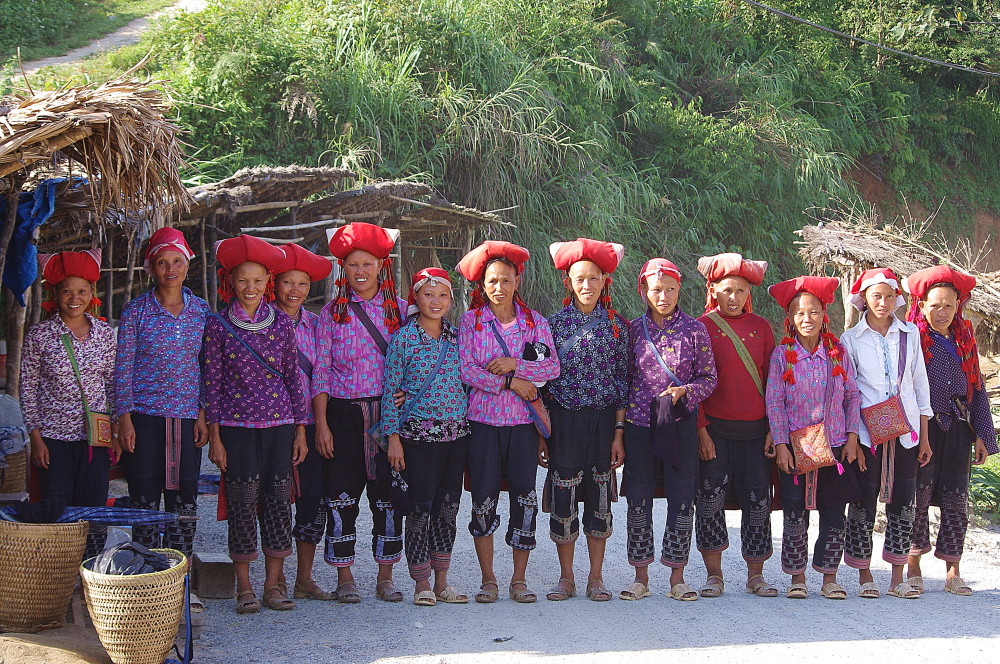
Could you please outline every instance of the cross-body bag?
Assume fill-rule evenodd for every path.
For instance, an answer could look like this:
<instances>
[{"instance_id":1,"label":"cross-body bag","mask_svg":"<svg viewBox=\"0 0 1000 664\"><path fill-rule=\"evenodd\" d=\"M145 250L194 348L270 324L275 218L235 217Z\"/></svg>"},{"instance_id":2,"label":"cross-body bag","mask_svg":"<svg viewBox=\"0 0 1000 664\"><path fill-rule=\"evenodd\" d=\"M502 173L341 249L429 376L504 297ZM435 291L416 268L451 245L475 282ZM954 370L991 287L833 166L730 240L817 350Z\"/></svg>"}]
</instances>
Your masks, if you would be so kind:
<instances>
[{"instance_id":1,"label":"cross-body bag","mask_svg":"<svg viewBox=\"0 0 1000 664\"><path fill-rule=\"evenodd\" d=\"M759 394L763 397L765 394L765 389L758 369L755 364L751 355L744 342L723 317L717 311L713 311L707 315L734 344L737 353L754 382Z\"/></svg>"},{"instance_id":2,"label":"cross-body bag","mask_svg":"<svg viewBox=\"0 0 1000 664\"><path fill-rule=\"evenodd\" d=\"M670 380L674 382L675 386L679 387L684 385L683 381L669 368L658 349L653 342L650 335L645 315L640 318L645 339L652 349L661 367L665 372Z\"/></svg>"},{"instance_id":3,"label":"cross-body bag","mask_svg":"<svg viewBox=\"0 0 1000 664\"><path fill-rule=\"evenodd\" d=\"M348 305L366 329L380 352L384 357L387 353L388 347L388 342L372 320L364 310L360 303L352 300Z\"/></svg>"},{"instance_id":4,"label":"cross-body bag","mask_svg":"<svg viewBox=\"0 0 1000 664\"><path fill-rule=\"evenodd\" d=\"M87 437L89 446L109 448L112 444L111 418L108 413L90 411L87 401L81 375L71 340L69 334L63 334L59 336L65 347L76 378L81 391L81 395L87 427Z\"/></svg>"},{"instance_id":5,"label":"cross-body bag","mask_svg":"<svg viewBox=\"0 0 1000 664\"><path fill-rule=\"evenodd\" d=\"M275 369L270 365L239 335L234 327L219 313L213 313L212 316L221 323L226 330L249 351L256 361L269 371L277 375L279 379L284 379L284 375Z\"/></svg>"},{"instance_id":6,"label":"cross-body bag","mask_svg":"<svg viewBox=\"0 0 1000 664\"><path fill-rule=\"evenodd\" d=\"M443 365L450 350L452 344L448 341L442 341L442 347L433 370L428 375L418 389L412 400L408 399L405 404L399 418L399 425L406 421L409 417L427 391ZM368 433L376 438L385 438L381 433L381 420L371 427ZM386 441L384 447L389 447Z\"/></svg>"},{"instance_id":7,"label":"cross-body bag","mask_svg":"<svg viewBox=\"0 0 1000 664\"><path fill-rule=\"evenodd\" d=\"M536 428L539 434L544 438L549 439L551 432L551 421L550 416L540 397L540 393L537 393L534 401L529 401L522 398ZM490 323L491 330L501 347L506 357L513 357L497 326L496 319L492 319Z\"/></svg>"},{"instance_id":8,"label":"cross-body bag","mask_svg":"<svg viewBox=\"0 0 1000 664\"><path fill-rule=\"evenodd\" d=\"M557 355L561 361L564 360L566 354L571 349L590 331L600 322L600 318L595 315L592 319L580 327L560 345L557 351Z\"/></svg>"}]
</instances>

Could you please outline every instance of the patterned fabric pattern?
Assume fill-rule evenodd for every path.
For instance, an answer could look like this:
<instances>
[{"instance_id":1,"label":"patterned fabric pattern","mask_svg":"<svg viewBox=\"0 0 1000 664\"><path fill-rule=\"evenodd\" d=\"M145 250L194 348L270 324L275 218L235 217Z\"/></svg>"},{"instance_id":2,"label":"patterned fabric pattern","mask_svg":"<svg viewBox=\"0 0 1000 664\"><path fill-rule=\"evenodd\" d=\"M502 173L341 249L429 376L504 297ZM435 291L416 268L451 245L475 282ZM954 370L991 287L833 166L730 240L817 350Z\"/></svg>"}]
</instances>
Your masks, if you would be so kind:
<instances>
[{"instance_id":1,"label":"patterned fabric pattern","mask_svg":"<svg viewBox=\"0 0 1000 664\"><path fill-rule=\"evenodd\" d=\"M398 433L409 439L421 442L445 442L455 440L469 433L466 417L467 401L462 384L457 333L448 321L442 321L442 334L440 340L430 337L413 317L392 337L386 357L381 406L381 419L383 436ZM412 401L430 373L435 370L444 340L450 342L451 346L443 364L419 402L413 407L407 420L401 424L402 409L395 406L393 394L400 390L406 393L407 405L412 405Z\"/></svg>"},{"instance_id":2,"label":"patterned fabric pattern","mask_svg":"<svg viewBox=\"0 0 1000 664\"><path fill-rule=\"evenodd\" d=\"M645 567L653 562L655 551L653 539L652 514L652 498L644 498L637 500L630 499L627 514L627 553L628 561L632 566Z\"/></svg>"},{"instance_id":3,"label":"patterned fabric pattern","mask_svg":"<svg viewBox=\"0 0 1000 664\"><path fill-rule=\"evenodd\" d=\"M948 431L954 422L961 419L961 414L952 400L957 397L967 409L972 426L979 437L983 440L990 455L1000 452L989 406L989 402L985 389L975 390L971 404L967 399L967 379L962 369L954 343L930 329L932 359L927 365L927 373L930 384L931 405L935 418L943 431Z\"/></svg>"},{"instance_id":4,"label":"patterned fabric pattern","mask_svg":"<svg viewBox=\"0 0 1000 664\"><path fill-rule=\"evenodd\" d=\"M469 398L468 420L493 426L502 427L531 423L532 419L522 399L511 390L502 390L506 378L486 371L485 367L491 360L505 356L502 348L491 330L492 323L496 318L488 306L482 310L481 324L482 330L476 331L476 311L472 310L463 315L460 324L459 341L462 381L472 388ZM548 322L539 313L532 311L535 323L533 330L527 326L524 310L517 307L516 324L501 333L510 352L516 357L520 357L526 342L542 343L551 351L548 358L538 361L517 360L516 377L535 383L546 382L559 376L560 366Z\"/></svg>"},{"instance_id":5,"label":"patterned fabric pattern","mask_svg":"<svg viewBox=\"0 0 1000 664\"><path fill-rule=\"evenodd\" d=\"M137 412L152 416L194 419L198 418L201 375L199 355L206 322L210 313L209 304L184 287L184 306L177 318L165 309L151 290L126 304L122 311L117 334L118 343L115 370L117 413Z\"/></svg>"},{"instance_id":6,"label":"patterned fabric pattern","mask_svg":"<svg viewBox=\"0 0 1000 664\"><path fill-rule=\"evenodd\" d=\"M687 565L691 544L694 516L694 501L681 504L678 509L674 527L667 526L664 531L661 554L661 563L672 568L681 568Z\"/></svg>"},{"instance_id":7,"label":"patterned fabric pattern","mask_svg":"<svg viewBox=\"0 0 1000 664\"><path fill-rule=\"evenodd\" d=\"M294 324L296 345L298 350L304 354L315 370L319 358L317 340L317 335L319 327L319 316L301 307L299 319ZM307 409L309 414L305 424L314 424L315 420L312 410L312 404L311 400L313 396L311 380L303 368L299 366L298 371L303 393L306 398Z\"/></svg>"},{"instance_id":8,"label":"patterned fabric pattern","mask_svg":"<svg viewBox=\"0 0 1000 664\"><path fill-rule=\"evenodd\" d=\"M234 330L276 371L282 374L283 378L264 368L241 342L230 334L214 316L209 318L202 347L203 379L205 394L205 412L208 423L219 423L224 426L248 428L267 428L291 423L306 424L309 418L307 396L303 391L298 372L295 332L290 318L269 304L260 304L254 322L265 319L268 307L274 311L274 322L258 332L247 331L234 326ZM235 301L220 314L227 317L231 308L247 317L240 304Z\"/></svg>"},{"instance_id":9,"label":"patterned fabric pattern","mask_svg":"<svg viewBox=\"0 0 1000 664\"><path fill-rule=\"evenodd\" d=\"M357 316L352 314L349 322L343 324L335 323L331 317L335 301L326 305L320 312L317 335L318 361L314 367L312 383L312 395L325 393L334 398L351 400L382 395L383 379L386 360L369 333ZM353 301L358 302L387 341L392 337L385 324L382 293L380 290L371 300L365 301L356 294L352 294ZM400 311L406 311L406 305L404 300L397 298Z\"/></svg>"},{"instance_id":10,"label":"patterned fabric pattern","mask_svg":"<svg viewBox=\"0 0 1000 664\"><path fill-rule=\"evenodd\" d=\"M75 338L58 314L32 326L24 340L20 374L21 410L27 431L40 430L42 437L65 441L78 441L88 439L80 387L60 335L70 334L89 408L95 412L114 412L114 370L116 342L114 332L107 323L87 315L92 327L88 337L82 341Z\"/></svg>"},{"instance_id":11,"label":"patterned fabric pattern","mask_svg":"<svg viewBox=\"0 0 1000 664\"><path fill-rule=\"evenodd\" d=\"M457 533L457 519L460 506L461 492L453 492L440 490L430 512L426 510L426 505L417 505L412 507L405 524L405 536L406 556L411 577L416 581L428 580L432 571L445 571L449 569L451 556Z\"/></svg>"},{"instance_id":12,"label":"patterned fabric pattern","mask_svg":"<svg viewBox=\"0 0 1000 664\"><path fill-rule=\"evenodd\" d=\"M226 480L226 493L228 516L228 537L230 557L237 562L249 562L257 559L257 500L261 483L257 477L246 481Z\"/></svg>"},{"instance_id":13,"label":"patterned fabric pattern","mask_svg":"<svg viewBox=\"0 0 1000 664\"><path fill-rule=\"evenodd\" d=\"M633 320L629 326L630 345L632 351L629 357L629 373L630 385L625 421L644 427L650 426L650 406L654 397L673 384L656 358L656 353L660 353L667 365L685 383L687 408L692 410L713 392L717 385L716 364L706 326L677 308L658 328L649 312L644 314L652 345L646 341L642 326L642 317Z\"/></svg>"},{"instance_id":14,"label":"patterned fabric pattern","mask_svg":"<svg viewBox=\"0 0 1000 664\"><path fill-rule=\"evenodd\" d=\"M599 304L590 314L585 314L571 304L547 319L552 333L554 353L580 328L596 316L600 321L569 349L560 361L560 375L548 383L547 388L556 401L566 409L577 410L584 408L604 409L612 406L618 409L624 409L627 402L629 343L624 324L620 324L619 337L615 337L613 328L606 309Z\"/></svg>"},{"instance_id":15,"label":"patterned fabric pattern","mask_svg":"<svg viewBox=\"0 0 1000 664\"><path fill-rule=\"evenodd\" d=\"M893 464L894 474L890 503L886 505L887 524L882 559L892 564L905 564L911 547L917 472L917 448L902 448L896 440L875 447L874 454L870 448L862 448L866 463L866 470L862 473L856 465L855 470L861 483L862 500L850 504L848 508L845 542L845 562L855 569L869 569L873 551L873 541L872 537L882 480L881 469L887 446L896 445L894 452L895 460Z\"/></svg>"},{"instance_id":16,"label":"patterned fabric pattern","mask_svg":"<svg viewBox=\"0 0 1000 664\"><path fill-rule=\"evenodd\" d=\"M794 484L792 476L781 472L781 495L783 511L783 526L781 556L782 570L789 575L801 574L806 571L808 559L808 530L811 511L805 508L805 482L800 478L798 485ZM820 519L818 537L814 546L813 569L821 573L836 573L843 555L845 542L845 520L844 513L845 505L841 504L833 507L821 502L818 510Z\"/></svg>"},{"instance_id":17,"label":"patterned fabric pattern","mask_svg":"<svg viewBox=\"0 0 1000 664\"><path fill-rule=\"evenodd\" d=\"M931 550L928 514L929 507L936 496L941 512L941 521L936 544L935 557L950 562L960 561L964 548L964 542L968 526L968 499L972 445L972 433L965 424L952 422L953 426L946 431L940 427L936 418L930 421L928 431L932 454L930 463L918 469L914 524L912 530L911 555L921 555Z\"/></svg>"},{"instance_id":18,"label":"patterned fabric pattern","mask_svg":"<svg viewBox=\"0 0 1000 664\"><path fill-rule=\"evenodd\" d=\"M834 408L830 413L826 413L825 402L828 360L825 348L821 343L811 355L796 339L795 348L798 359L793 368L796 383L791 384L781 379L786 367L785 346L778 346L772 354L766 391L767 412L775 444L790 444L789 433L825 421L831 446L838 447L847 442L847 433L858 433L860 426L859 394L854 379L854 369L848 361L844 367L848 375L846 382L835 376L831 400L833 404L842 404L843 408Z\"/></svg>"}]
</instances>

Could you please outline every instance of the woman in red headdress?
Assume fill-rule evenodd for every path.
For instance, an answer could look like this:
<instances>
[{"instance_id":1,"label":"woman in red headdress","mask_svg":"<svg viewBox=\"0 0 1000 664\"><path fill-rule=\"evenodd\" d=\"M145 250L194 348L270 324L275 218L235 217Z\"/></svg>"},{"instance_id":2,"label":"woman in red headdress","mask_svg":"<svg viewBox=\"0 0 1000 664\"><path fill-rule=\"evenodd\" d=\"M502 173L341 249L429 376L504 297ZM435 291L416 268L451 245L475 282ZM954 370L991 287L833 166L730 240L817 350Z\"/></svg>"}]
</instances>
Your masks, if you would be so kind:
<instances>
[{"instance_id":1,"label":"woman in red headdress","mask_svg":"<svg viewBox=\"0 0 1000 664\"><path fill-rule=\"evenodd\" d=\"M534 549L538 499L535 488L539 451L539 435L532 412L540 413L543 408L537 387L559 375L559 364L548 322L524 303L519 291L521 274L529 256L528 250L507 242L487 241L465 256L459 263L459 270L475 287L470 308L460 322L460 349L463 381L470 387L468 416L471 432L468 448L468 462L473 506L470 524L482 573L482 586L474 599L483 604L497 601L499 589L493 567L493 534L501 523L496 511L501 489L501 467L507 468L510 515L505 541L513 550L514 573L509 586L509 597L519 603L534 603L538 597L527 588L525 573L530 552Z\"/></svg>"},{"instance_id":2,"label":"woman in red headdress","mask_svg":"<svg viewBox=\"0 0 1000 664\"><path fill-rule=\"evenodd\" d=\"M207 302L193 294L184 284L193 253L179 230L165 226L150 236L143 265L156 287L125 304L119 321L115 382L121 444L131 505L138 508L159 510L162 496L165 510L178 513L179 520L164 527L162 546L178 550L188 557L192 555L197 513L197 494L203 447L208 441L207 427L199 401L201 378L199 357L206 321L211 312ZM132 530L132 539L150 548L160 548L159 525L135 525Z\"/></svg>"},{"instance_id":3,"label":"woman in red headdress","mask_svg":"<svg viewBox=\"0 0 1000 664\"><path fill-rule=\"evenodd\" d=\"M808 531L810 510L819 510L819 537L814 547L813 568L824 575L820 595L829 599L846 599L846 592L835 580L844 549L845 510L847 503L861 499L861 492L850 465L859 456L858 433L860 425L859 397L852 368L839 341L828 329L827 306L833 302L839 285L838 278L804 276L772 285L768 291L786 311L785 335L771 356L766 391L766 405L780 473L782 506L784 514L781 556L782 570L793 578L785 594L792 599L805 599L808 595L805 574L808 561ZM804 441L793 453L793 441ZM810 461L815 462L816 469L806 470ZM813 454L799 454L811 449Z\"/></svg>"},{"instance_id":4,"label":"woman in red headdress","mask_svg":"<svg viewBox=\"0 0 1000 664\"><path fill-rule=\"evenodd\" d=\"M288 610L295 606L281 580L283 560L292 553L292 470L307 454L304 427L308 420L307 398L299 376L294 326L286 314L273 305L273 273L286 260L283 251L258 238L242 235L216 244L221 296L229 305L208 319L202 349L202 367L206 418L209 428L209 458L223 473L225 501L229 519L229 551L237 575L237 612L256 613L261 604L274 610ZM249 563L257 558L258 518L260 525L260 538L265 557L265 578L262 602L258 602L249 579Z\"/></svg>"},{"instance_id":5,"label":"woman in red headdress","mask_svg":"<svg viewBox=\"0 0 1000 664\"><path fill-rule=\"evenodd\" d=\"M382 601L401 602L404 596L393 584L393 565L401 559L403 546L403 513L393 508L385 486L376 481L376 457L381 451L381 436L372 436L371 429L379 420L388 340L399 328L405 302L396 296L390 255L399 231L358 222L328 232L330 253L337 258L341 269L336 299L322 309L317 331L318 357L312 376L313 411L316 419L316 448L322 457L335 459L326 478L331 513L328 520L324 561L338 568L337 600L346 603L358 603L362 599L351 570L355 561L356 527L361 495L366 491L373 520L372 552L379 567L374 594Z\"/></svg>"},{"instance_id":6,"label":"woman in red headdress","mask_svg":"<svg viewBox=\"0 0 1000 664\"><path fill-rule=\"evenodd\" d=\"M101 251L95 250L42 255L38 257L48 300L43 305L48 318L32 326L24 340L20 379L20 404L26 428L30 434L32 460L38 471L42 498L66 506L105 506L108 494L111 458L108 448L88 445L86 410L111 414L114 408L115 335L109 324L97 317L100 303L95 294L100 274ZM87 556L96 555L103 547L107 529L92 523L87 543ZM112 435L117 436L115 424Z\"/></svg>"},{"instance_id":7,"label":"woman in red headdress","mask_svg":"<svg viewBox=\"0 0 1000 664\"><path fill-rule=\"evenodd\" d=\"M405 530L405 551L411 577L415 582L414 605L433 606L439 601L450 603L468 603L468 596L448 585L447 576L456 534L468 442L467 401L462 385L457 331L445 318L453 303L452 285L446 269L424 268L413 275L407 308L408 320L391 339L387 356L382 399L382 432L388 439L388 462L407 481L409 506ZM405 394L404 406L398 408L393 396L400 391ZM436 578L432 589L430 579L432 570Z\"/></svg>"},{"instance_id":8,"label":"woman in red headdress","mask_svg":"<svg viewBox=\"0 0 1000 664\"><path fill-rule=\"evenodd\" d=\"M706 565L707 581L700 591L701 597L717 597L723 593L722 552L730 546L725 516L726 493L733 484L742 512L741 549L747 568L746 590L761 597L776 597L779 591L763 577L763 564L773 553L771 525L772 462L765 451L773 448L766 412L764 396L770 358L776 344L769 322L752 312L751 288L762 284L767 262L747 260L735 252L700 258L698 268L707 281L706 313L698 319L705 325L710 337L718 375L718 386L699 408L698 425L700 475L695 528L698 546Z\"/></svg>"},{"instance_id":9,"label":"woman in red headdress","mask_svg":"<svg viewBox=\"0 0 1000 664\"><path fill-rule=\"evenodd\" d=\"M551 413L552 435L548 441L541 440L540 462L548 471L542 510L550 512L550 537L557 545L561 571L559 583L545 595L551 601L565 600L577 593L573 571L574 548L582 523L591 562L585 596L596 601L609 601L612 595L604 586L602 573L606 540L613 533L611 503L617 499L615 471L624 461L624 418L628 386L628 323L612 309L610 295L612 276L625 250L621 245L581 238L571 242L557 242L549 247L555 267L563 273L566 290L565 308L548 318L560 363L560 375L546 385L542 396ZM584 503L583 516L579 510L579 501Z\"/></svg>"},{"instance_id":10,"label":"woman in red headdress","mask_svg":"<svg viewBox=\"0 0 1000 664\"><path fill-rule=\"evenodd\" d=\"M862 314L862 320L842 335L841 340L855 370L863 416L859 437L860 447L856 469L864 496L861 501L849 504L847 519L845 563L859 570L859 598L876 599L881 595L870 570L877 505L881 496L888 520L882 557L893 566L888 594L896 597L914 599L921 593L903 580L903 566L910 551L918 466L930 462L931 451L928 441L928 419L932 415L929 387L917 326L897 319L893 313L905 303L899 282L894 272L886 268L865 270L852 286L850 301ZM885 425L895 427L886 434Z\"/></svg>"},{"instance_id":11,"label":"woman in red headdress","mask_svg":"<svg viewBox=\"0 0 1000 664\"><path fill-rule=\"evenodd\" d=\"M933 418L928 422L928 437L932 455L929 463L917 470L916 511L907 573L909 585L921 593L925 589L919 558L931 550L928 516L928 505L937 504L941 510L941 525L936 541L935 556L946 563L946 591L961 596L972 595L973 589L961 579L959 567L968 525L968 496L971 464L982 465L990 455L998 453L997 440L985 387L979 365L979 355L972 324L962 316L976 283L975 278L944 266L935 266L918 271L903 280L903 288L912 295L908 317L918 328L928 377Z\"/></svg>"}]
</instances>

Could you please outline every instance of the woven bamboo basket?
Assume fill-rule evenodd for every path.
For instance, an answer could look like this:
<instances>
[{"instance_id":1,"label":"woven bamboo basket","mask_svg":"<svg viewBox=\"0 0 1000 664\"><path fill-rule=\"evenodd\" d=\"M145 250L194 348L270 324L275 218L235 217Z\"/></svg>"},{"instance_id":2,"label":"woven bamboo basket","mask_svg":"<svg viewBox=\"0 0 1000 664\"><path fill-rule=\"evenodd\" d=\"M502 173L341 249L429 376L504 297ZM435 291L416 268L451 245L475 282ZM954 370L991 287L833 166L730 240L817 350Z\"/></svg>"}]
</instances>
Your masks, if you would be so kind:
<instances>
[{"instance_id":1,"label":"woven bamboo basket","mask_svg":"<svg viewBox=\"0 0 1000 664\"><path fill-rule=\"evenodd\" d=\"M0 470L0 494L7 493L21 493L25 491L26 481L27 459L27 447L13 454L9 454L4 457L7 467Z\"/></svg>"},{"instance_id":2,"label":"woven bamboo basket","mask_svg":"<svg viewBox=\"0 0 1000 664\"><path fill-rule=\"evenodd\" d=\"M111 660L116 664L162 664L176 637L184 606L184 579L187 569L187 561L183 553L170 549L156 549L180 563L165 571L139 575L111 575L96 573L80 566L88 610L99 637Z\"/></svg>"},{"instance_id":3,"label":"woven bamboo basket","mask_svg":"<svg viewBox=\"0 0 1000 664\"><path fill-rule=\"evenodd\" d=\"M78 576L78 568L84 554L89 523L84 521L66 524L29 524L0 521L0 628L5 631L34 632L61 624L65 617Z\"/></svg>"}]
</instances>

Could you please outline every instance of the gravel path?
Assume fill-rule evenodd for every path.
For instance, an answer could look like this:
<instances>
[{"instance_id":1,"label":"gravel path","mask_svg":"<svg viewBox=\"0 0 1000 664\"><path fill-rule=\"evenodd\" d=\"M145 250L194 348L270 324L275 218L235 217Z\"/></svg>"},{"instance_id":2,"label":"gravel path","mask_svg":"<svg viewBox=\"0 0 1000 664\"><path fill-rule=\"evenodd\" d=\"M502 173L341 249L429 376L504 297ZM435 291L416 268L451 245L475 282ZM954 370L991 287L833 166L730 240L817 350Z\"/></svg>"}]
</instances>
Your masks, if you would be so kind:
<instances>
[{"instance_id":1,"label":"gravel path","mask_svg":"<svg viewBox=\"0 0 1000 664\"><path fill-rule=\"evenodd\" d=\"M24 70L27 75L35 74L42 68L77 64L84 59L100 52L114 49L139 42L142 35L152 21L165 15L183 11L192 12L201 11L207 4L207 0L178 0L175 4L148 16L136 19L116 31L94 41L88 45L74 50L64 55L47 58L31 62L24 63Z\"/></svg>"},{"instance_id":2,"label":"gravel path","mask_svg":"<svg viewBox=\"0 0 1000 664\"><path fill-rule=\"evenodd\" d=\"M510 551L497 536L497 571L501 584L501 600L493 605L444 605L417 608L410 602L413 586L404 564L397 565L395 581L407 598L402 604L390 605L374 599L375 568L368 538L360 538L355 575L365 600L357 605L300 600L295 611L280 613L263 610L255 616L237 616L232 600L207 601L203 636L195 645L199 664L268 663L400 662L425 664L492 663L532 660L548 662L662 662L664 657L687 662L844 661L845 657L891 657L892 662L990 662L1000 644L1000 528L971 529L963 563L964 576L977 593L969 599L943 593L944 564L926 556L924 570L928 591L920 600L908 601L886 596L874 602L857 599L857 573L843 566L839 580L849 592L848 601L832 602L818 597L821 576L809 571L810 598L798 602L782 597L790 578L781 573L779 560L781 513L773 514L776 554L765 566L765 576L783 591L778 599L763 599L742 592L746 574L739 553L739 514L731 511L728 518L731 546L724 559L728 587L722 598L683 603L666 598L668 570L657 563L651 570L653 597L637 602L591 602L581 596L562 603L546 602L543 592L559 579L555 545L547 538L547 514L539 518L539 547L528 566L528 584L541 597L535 605L519 605L505 598L511 571ZM450 582L471 596L479 585L478 565L466 525L469 495L464 496ZM616 530L609 542L604 581L615 594L632 581L632 569L625 560L625 499L613 506ZM215 521L216 496L203 496L199 503L201 515L196 550L226 552L226 525ZM336 572L320 560L314 568L314 577L325 587L335 586ZM696 551L686 580L695 588L703 582L706 571ZM586 550L581 541L576 554L576 577L581 586L587 575ZM884 593L889 580L889 565L877 559L872 572ZM370 532L371 522L365 498L358 533ZM653 513L659 530L665 520L665 502L658 500ZM263 581L263 563L251 566L258 595ZM294 559L287 560L286 575L294 577ZM500 504L506 528L506 497ZM881 551L882 537L876 533L876 551ZM815 541L815 519L809 541Z\"/></svg>"}]
</instances>

